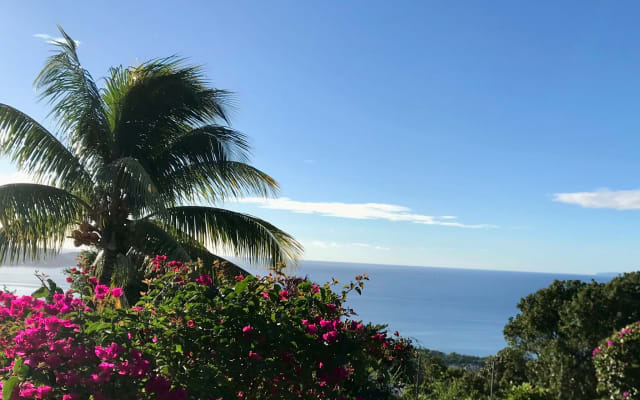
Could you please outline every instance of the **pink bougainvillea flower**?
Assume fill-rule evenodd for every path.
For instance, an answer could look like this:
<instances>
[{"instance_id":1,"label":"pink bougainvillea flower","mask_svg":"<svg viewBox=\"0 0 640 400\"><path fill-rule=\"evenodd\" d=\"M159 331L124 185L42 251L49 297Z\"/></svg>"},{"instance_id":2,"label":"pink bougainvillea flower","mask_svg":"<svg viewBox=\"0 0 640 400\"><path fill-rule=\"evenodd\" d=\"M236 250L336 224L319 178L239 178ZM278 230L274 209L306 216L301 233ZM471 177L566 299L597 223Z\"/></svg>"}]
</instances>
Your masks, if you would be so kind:
<instances>
[{"instance_id":1,"label":"pink bougainvillea flower","mask_svg":"<svg viewBox=\"0 0 640 400\"><path fill-rule=\"evenodd\" d=\"M316 324L309 324L307 325L306 326L306 332L313 335L317 333L317 328Z\"/></svg>"},{"instance_id":2,"label":"pink bougainvillea flower","mask_svg":"<svg viewBox=\"0 0 640 400\"><path fill-rule=\"evenodd\" d=\"M284 300L283 301L288 299L290 295L289 291L285 289L286 290L282 290L279 295L280 300Z\"/></svg>"},{"instance_id":3,"label":"pink bougainvillea flower","mask_svg":"<svg viewBox=\"0 0 640 400\"><path fill-rule=\"evenodd\" d=\"M104 299L109 293L110 292L109 288L105 285L97 285L94 291L97 298L100 300Z\"/></svg>"},{"instance_id":4,"label":"pink bougainvillea flower","mask_svg":"<svg viewBox=\"0 0 640 400\"><path fill-rule=\"evenodd\" d=\"M39 386L37 389L36 398L39 399L44 399L48 398L50 394L53 389L51 386L45 385L43 386Z\"/></svg>"},{"instance_id":5,"label":"pink bougainvillea flower","mask_svg":"<svg viewBox=\"0 0 640 400\"><path fill-rule=\"evenodd\" d=\"M111 290L111 295L115 298L120 298L124 293L123 289L118 287L116 287Z\"/></svg>"},{"instance_id":6,"label":"pink bougainvillea flower","mask_svg":"<svg viewBox=\"0 0 640 400\"><path fill-rule=\"evenodd\" d=\"M195 326L195 322L193 320L189 320L188 319L187 324L190 328L194 328Z\"/></svg>"},{"instance_id":7,"label":"pink bougainvillea flower","mask_svg":"<svg viewBox=\"0 0 640 400\"><path fill-rule=\"evenodd\" d=\"M258 361L262 360L262 357L258 353L251 351L249 351L249 358L253 360Z\"/></svg>"},{"instance_id":8,"label":"pink bougainvillea flower","mask_svg":"<svg viewBox=\"0 0 640 400\"><path fill-rule=\"evenodd\" d=\"M201 285L205 286L209 286L209 287L213 285L213 280L211 276L207 274L204 274L195 280L195 281Z\"/></svg>"},{"instance_id":9,"label":"pink bougainvillea flower","mask_svg":"<svg viewBox=\"0 0 640 400\"><path fill-rule=\"evenodd\" d=\"M324 334L323 335L323 340L324 340L328 343L334 343L337 341L338 337L338 332L336 331L331 331Z\"/></svg>"},{"instance_id":10,"label":"pink bougainvillea flower","mask_svg":"<svg viewBox=\"0 0 640 400\"><path fill-rule=\"evenodd\" d=\"M254 329L251 325L247 325L242 328L242 332L246 334L250 334L253 333Z\"/></svg>"},{"instance_id":11,"label":"pink bougainvillea flower","mask_svg":"<svg viewBox=\"0 0 640 400\"><path fill-rule=\"evenodd\" d=\"M242 281L246 278L241 274L236 276L235 275L235 280L238 281Z\"/></svg>"},{"instance_id":12,"label":"pink bougainvillea flower","mask_svg":"<svg viewBox=\"0 0 640 400\"><path fill-rule=\"evenodd\" d=\"M98 279L94 276L93 276L88 279L88 280L91 284L95 286L96 285L98 285Z\"/></svg>"}]
</instances>

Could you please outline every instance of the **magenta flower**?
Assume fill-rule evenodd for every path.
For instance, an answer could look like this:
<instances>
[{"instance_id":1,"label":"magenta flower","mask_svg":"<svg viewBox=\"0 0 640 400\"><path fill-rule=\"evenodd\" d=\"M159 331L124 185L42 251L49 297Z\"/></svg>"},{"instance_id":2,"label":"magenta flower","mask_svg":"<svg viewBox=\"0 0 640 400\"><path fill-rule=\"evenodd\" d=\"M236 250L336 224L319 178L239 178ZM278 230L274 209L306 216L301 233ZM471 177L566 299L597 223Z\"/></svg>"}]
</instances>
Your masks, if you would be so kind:
<instances>
[{"instance_id":1,"label":"magenta flower","mask_svg":"<svg viewBox=\"0 0 640 400\"><path fill-rule=\"evenodd\" d=\"M247 325L242 328L242 332L246 334L250 334L253 333L254 329L251 325Z\"/></svg>"},{"instance_id":2,"label":"magenta flower","mask_svg":"<svg viewBox=\"0 0 640 400\"><path fill-rule=\"evenodd\" d=\"M120 298L124 293L123 289L118 287L111 289L111 295L115 298Z\"/></svg>"},{"instance_id":3,"label":"magenta flower","mask_svg":"<svg viewBox=\"0 0 640 400\"><path fill-rule=\"evenodd\" d=\"M313 335L317 333L317 328L316 324L309 324L307 325L306 326L306 332Z\"/></svg>"},{"instance_id":4,"label":"magenta flower","mask_svg":"<svg viewBox=\"0 0 640 400\"><path fill-rule=\"evenodd\" d=\"M37 389L36 398L39 399L46 399L50 394L53 389L51 386L45 385L43 386L39 386Z\"/></svg>"},{"instance_id":5,"label":"magenta flower","mask_svg":"<svg viewBox=\"0 0 640 400\"><path fill-rule=\"evenodd\" d=\"M262 358L259 354L255 352L249 351L249 358L253 360L258 361L262 360Z\"/></svg>"},{"instance_id":6,"label":"magenta flower","mask_svg":"<svg viewBox=\"0 0 640 400\"><path fill-rule=\"evenodd\" d=\"M109 293L110 292L109 288L105 285L97 285L94 291L97 298L100 300L104 299Z\"/></svg>"},{"instance_id":7,"label":"magenta flower","mask_svg":"<svg viewBox=\"0 0 640 400\"><path fill-rule=\"evenodd\" d=\"M338 332L336 331L331 331L324 334L323 335L323 340L324 340L328 343L334 343L337 341L338 337Z\"/></svg>"},{"instance_id":8,"label":"magenta flower","mask_svg":"<svg viewBox=\"0 0 640 400\"><path fill-rule=\"evenodd\" d=\"M207 274L204 274L195 280L195 281L201 285L205 286L209 286L209 287L213 285L213 280L211 276Z\"/></svg>"}]
</instances>

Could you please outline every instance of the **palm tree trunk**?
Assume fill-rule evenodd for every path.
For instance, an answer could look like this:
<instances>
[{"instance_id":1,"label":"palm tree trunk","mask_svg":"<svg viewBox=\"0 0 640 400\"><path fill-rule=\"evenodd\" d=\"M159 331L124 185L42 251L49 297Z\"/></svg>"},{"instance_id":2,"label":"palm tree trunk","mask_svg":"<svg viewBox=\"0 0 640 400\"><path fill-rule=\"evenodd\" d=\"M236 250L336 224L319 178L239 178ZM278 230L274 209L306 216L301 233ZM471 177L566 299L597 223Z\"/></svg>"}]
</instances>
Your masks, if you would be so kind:
<instances>
[{"instance_id":1,"label":"palm tree trunk","mask_svg":"<svg viewBox=\"0 0 640 400\"><path fill-rule=\"evenodd\" d=\"M113 275L117 258L117 252L113 250L107 249L105 247L103 257L103 266L101 276L99 277L101 282L105 284L110 285L111 283L111 279Z\"/></svg>"}]
</instances>

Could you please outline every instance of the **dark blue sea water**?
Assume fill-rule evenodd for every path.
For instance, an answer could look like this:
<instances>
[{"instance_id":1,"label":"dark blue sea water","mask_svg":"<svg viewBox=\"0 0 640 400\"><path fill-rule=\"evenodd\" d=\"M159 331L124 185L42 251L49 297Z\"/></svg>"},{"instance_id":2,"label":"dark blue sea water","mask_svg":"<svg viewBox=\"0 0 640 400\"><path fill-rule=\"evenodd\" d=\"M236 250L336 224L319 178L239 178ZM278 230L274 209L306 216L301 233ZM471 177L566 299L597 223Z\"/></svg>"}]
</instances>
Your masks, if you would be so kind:
<instances>
[{"instance_id":1,"label":"dark blue sea water","mask_svg":"<svg viewBox=\"0 0 640 400\"><path fill-rule=\"evenodd\" d=\"M334 277L340 280L341 286L352 280L355 275L367 273L371 279L367 282L362 296L353 293L348 302L364 321L388 324L391 330L397 330L404 336L414 338L420 345L436 350L483 356L495 353L505 346L502 330L509 317L513 316L518 312L516 306L520 298L548 285L556 279L608 280L604 277L588 275L571 275L421 267L394 266L308 261L303 261L295 274L323 283ZM0 288L5 285L22 293L28 293L37 288L38 282L33 275L34 266L0 268ZM73 265L72 258L62 255L59 263L49 262L47 268L40 268L58 281L63 281L60 269Z\"/></svg>"}]
</instances>

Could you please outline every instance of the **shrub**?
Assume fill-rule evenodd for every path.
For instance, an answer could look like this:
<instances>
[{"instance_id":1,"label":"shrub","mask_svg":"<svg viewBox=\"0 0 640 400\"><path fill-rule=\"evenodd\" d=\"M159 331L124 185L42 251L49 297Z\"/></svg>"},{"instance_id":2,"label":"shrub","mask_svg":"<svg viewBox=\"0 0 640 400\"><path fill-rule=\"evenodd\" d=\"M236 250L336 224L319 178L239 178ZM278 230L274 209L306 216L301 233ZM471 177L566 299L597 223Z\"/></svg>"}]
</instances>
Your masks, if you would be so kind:
<instances>
[{"instance_id":1,"label":"shrub","mask_svg":"<svg viewBox=\"0 0 640 400\"><path fill-rule=\"evenodd\" d=\"M593 350L593 359L599 384L597 389L602 393L606 393L612 399L640 399L640 320L639 322L628 325L611 336L603 340L600 345Z\"/></svg>"},{"instance_id":2,"label":"shrub","mask_svg":"<svg viewBox=\"0 0 640 400\"><path fill-rule=\"evenodd\" d=\"M528 383L523 383L516 386L511 387L506 396L506 400L550 400L553 398L549 391L545 389L541 388L537 388Z\"/></svg>"},{"instance_id":3,"label":"shrub","mask_svg":"<svg viewBox=\"0 0 640 400\"><path fill-rule=\"evenodd\" d=\"M213 276L201 273L197 265L166 261L166 257L156 257L140 301L134 307L122 307L121 289L102 286L90 274L90 268L69 270L75 292L63 293L51 281L34 296L17 297L2 292L0 299L0 345L6 348L0 359L0 373L6 398L17 399L46 398L70 400L77 398L110 399L274 399L379 399L392 398L409 371L413 349L406 339L387 336L383 326L376 326L352 319L355 314L343 304L350 290L360 291L367 276L359 276L338 295L329 284L319 285L305 279L291 278L275 273L265 277L228 276L220 266Z\"/></svg>"}]
</instances>

